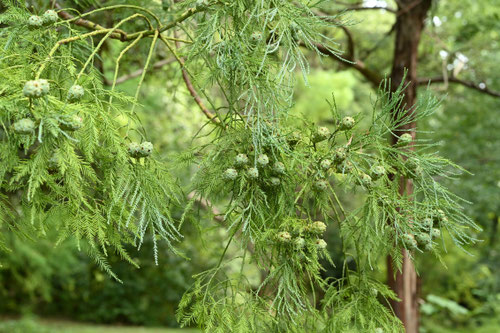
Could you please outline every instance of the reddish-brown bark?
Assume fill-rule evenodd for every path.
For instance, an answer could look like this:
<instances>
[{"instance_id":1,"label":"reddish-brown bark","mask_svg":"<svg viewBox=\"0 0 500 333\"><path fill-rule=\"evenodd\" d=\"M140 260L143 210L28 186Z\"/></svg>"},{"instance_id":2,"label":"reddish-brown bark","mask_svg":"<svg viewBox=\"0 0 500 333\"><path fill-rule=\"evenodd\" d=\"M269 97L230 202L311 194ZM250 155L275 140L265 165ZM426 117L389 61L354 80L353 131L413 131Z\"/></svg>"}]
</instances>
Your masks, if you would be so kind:
<instances>
[{"instance_id":1,"label":"reddish-brown bark","mask_svg":"<svg viewBox=\"0 0 500 333\"><path fill-rule=\"evenodd\" d=\"M398 0L398 10L401 14L397 16L395 28L396 34L393 64L391 76L391 88L394 92L403 81L408 85L404 95L405 116L410 117L414 111L416 100L418 80L417 75L418 49L427 14L431 6L432 0ZM418 283L415 268L407 252L403 249L403 262L402 271L395 274L390 258L388 258L388 284L397 294L401 301L391 303L395 313L403 323L407 333L418 333L419 321L418 298ZM400 179L400 194L411 194L413 189L411 181L407 179ZM398 135L404 132L409 132L415 137L416 122L411 122L400 127L396 133ZM397 140L397 135L393 139L394 144Z\"/></svg>"}]
</instances>

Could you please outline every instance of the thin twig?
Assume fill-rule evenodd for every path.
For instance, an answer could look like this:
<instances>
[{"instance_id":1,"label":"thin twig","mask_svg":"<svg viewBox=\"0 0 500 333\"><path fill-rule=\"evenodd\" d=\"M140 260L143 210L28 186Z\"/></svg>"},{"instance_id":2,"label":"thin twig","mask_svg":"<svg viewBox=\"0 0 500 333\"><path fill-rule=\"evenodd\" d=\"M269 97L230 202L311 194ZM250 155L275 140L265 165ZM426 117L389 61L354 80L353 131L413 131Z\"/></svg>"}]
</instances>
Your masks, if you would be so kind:
<instances>
[{"instance_id":1,"label":"thin twig","mask_svg":"<svg viewBox=\"0 0 500 333\"><path fill-rule=\"evenodd\" d=\"M478 91L489 95L495 97L500 97L500 92L492 90L486 87L486 85L483 87L479 84L473 82L460 79L453 77L447 77L446 79L443 77L433 77L431 78L419 78L416 84L424 85L436 83L443 83L446 81L450 83L454 83L459 84L464 86Z\"/></svg>"},{"instance_id":2,"label":"thin twig","mask_svg":"<svg viewBox=\"0 0 500 333\"><path fill-rule=\"evenodd\" d=\"M91 30L105 30L106 28L94 22L80 18L72 22L73 24L84 27ZM54 7L59 10L58 13L59 17L64 20L71 20L75 18L74 16L67 12L63 10L61 5L56 2ZM116 30L115 33L110 36L110 38L123 40L128 34L122 30Z\"/></svg>"},{"instance_id":3,"label":"thin twig","mask_svg":"<svg viewBox=\"0 0 500 333\"><path fill-rule=\"evenodd\" d=\"M219 225L224 226L224 215L214 206L212 204L207 198L200 197L193 191L187 195L188 200L192 200L195 198L196 203L200 205L204 209L210 211L213 216L213 218ZM249 242L248 241L247 246L248 251L252 254L256 251L253 243ZM235 232L235 236L240 237L242 233L241 229Z\"/></svg>"},{"instance_id":4,"label":"thin twig","mask_svg":"<svg viewBox=\"0 0 500 333\"><path fill-rule=\"evenodd\" d=\"M56 7L59 11L58 10L58 15L63 19L69 21L74 24L80 26L93 30L100 30L107 29L102 26L96 23L86 19L78 18L67 12L61 9L64 9L60 4L56 3ZM122 30L117 29L108 37L113 39L117 39L124 42L136 39L139 34L141 34L145 37L147 36L151 36L155 34L156 29L151 29L128 34ZM159 27L161 33L174 27L178 24L182 22L193 15L204 10L206 10L199 7L195 9L193 8L189 9L178 17L173 21L164 26Z\"/></svg>"},{"instance_id":5,"label":"thin twig","mask_svg":"<svg viewBox=\"0 0 500 333\"><path fill-rule=\"evenodd\" d=\"M397 14L397 11L394 9L388 7L378 6L374 6L372 7L349 7L345 9L348 11L357 11L376 10L381 10L396 14Z\"/></svg>"},{"instance_id":6,"label":"thin twig","mask_svg":"<svg viewBox=\"0 0 500 333\"><path fill-rule=\"evenodd\" d=\"M181 67L183 79L188 90L195 101L201 110L206 116L210 120L218 124L220 121L215 114L208 110L195 90L193 85L185 68L185 63L183 59L179 56L174 48L170 44L163 35L160 34L160 38L169 49L172 53Z\"/></svg>"},{"instance_id":7,"label":"thin twig","mask_svg":"<svg viewBox=\"0 0 500 333\"><path fill-rule=\"evenodd\" d=\"M377 87L378 87L380 83L383 79L383 76L376 72L368 68L364 62L360 60L353 59L349 61L345 61L344 59L340 58L335 54L331 52L328 48L320 44L313 45L322 53L331 57L331 58L336 60L347 66L351 67L355 69L359 72L370 82Z\"/></svg>"}]
</instances>

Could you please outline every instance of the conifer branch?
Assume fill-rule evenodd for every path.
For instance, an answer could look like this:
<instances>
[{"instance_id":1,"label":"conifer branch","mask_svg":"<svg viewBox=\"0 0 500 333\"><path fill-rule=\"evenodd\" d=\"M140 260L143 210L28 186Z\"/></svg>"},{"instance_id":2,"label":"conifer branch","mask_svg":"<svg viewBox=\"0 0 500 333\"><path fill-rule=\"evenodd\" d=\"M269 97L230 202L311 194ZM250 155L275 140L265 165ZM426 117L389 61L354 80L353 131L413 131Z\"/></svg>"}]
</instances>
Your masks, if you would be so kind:
<instances>
[{"instance_id":1,"label":"conifer branch","mask_svg":"<svg viewBox=\"0 0 500 333\"><path fill-rule=\"evenodd\" d=\"M69 43L75 41L100 34L108 33L113 29L101 29L103 30L98 30L84 34L71 37L58 41L49 52L45 61L39 68L35 77L35 79L38 79L45 68L47 64L58 49L61 45Z\"/></svg>"},{"instance_id":2,"label":"conifer branch","mask_svg":"<svg viewBox=\"0 0 500 333\"><path fill-rule=\"evenodd\" d=\"M448 78L440 77L432 77L430 78L419 78L417 83L420 85L424 85L436 83L445 83L447 82L452 83L459 84L468 88L473 89L485 94L495 97L500 97L500 92L492 90L486 87L486 85L483 87L478 84L471 81L462 80L455 77L446 77Z\"/></svg>"},{"instance_id":3,"label":"conifer branch","mask_svg":"<svg viewBox=\"0 0 500 333\"><path fill-rule=\"evenodd\" d=\"M69 13L63 10L60 4L56 2L55 4L55 8L60 10L58 12L59 17L65 20L69 21L74 20L72 23L76 25L81 26L90 30L105 30L106 28L94 22L82 18L78 18L75 20L75 17ZM116 30L110 37L110 38L122 40L126 39L127 33L122 30Z\"/></svg>"},{"instance_id":4,"label":"conifer branch","mask_svg":"<svg viewBox=\"0 0 500 333\"><path fill-rule=\"evenodd\" d=\"M105 29L108 30L107 34L102 38L93 51L81 69L77 76L76 80L78 80L84 72L86 68L90 63L95 55L100 49L103 44L107 38L109 38L118 28L120 26L126 22L131 20L137 17L144 16L141 14L136 13L122 20L114 27L110 29Z\"/></svg>"},{"instance_id":5,"label":"conifer branch","mask_svg":"<svg viewBox=\"0 0 500 333\"><path fill-rule=\"evenodd\" d=\"M106 28L92 21L84 19L80 17L76 17L65 11L60 4L56 3L55 6L59 10L58 15L65 20L74 24L93 30L102 30ZM174 27L178 24L184 21L195 14L203 11L206 9L199 7L195 8L190 8L173 21L163 26L157 17L154 16L159 26L160 33L164 32ZM139 34L143 34L145 37L154 35L156 30L154 27L150 29L129 34L122 30L116 29L113 34L108 37L122 41L129 41L135 39ZM130 6L119 5L98 9L80 16L85 16L98 11L107 10L115 8L134 8L137 6ZM154 14L153 14L148 11L152 16ZM144 9L140 7L136 7L139 8Z\"/></svg>"}]
</instances>

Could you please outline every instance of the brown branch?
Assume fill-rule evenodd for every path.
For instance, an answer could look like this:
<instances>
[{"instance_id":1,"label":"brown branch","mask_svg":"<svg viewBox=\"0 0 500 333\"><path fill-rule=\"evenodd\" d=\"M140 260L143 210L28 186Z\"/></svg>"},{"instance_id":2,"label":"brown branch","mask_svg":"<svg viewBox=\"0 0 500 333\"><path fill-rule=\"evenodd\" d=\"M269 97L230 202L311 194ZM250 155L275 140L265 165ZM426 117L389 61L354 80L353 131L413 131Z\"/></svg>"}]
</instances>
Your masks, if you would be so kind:
<instances>
[{"instance_id":1,"label":"brown branch","mask_svg":"<svg viewBox=\"0 0 500 333\"><path fill-rule=\"evenodd\" d=\"M340 27L346 35L347 39L347 53L344 59L335 54L328 48L318 43L313 45L322 53L329 56L347 66L355 69L359 72L370 82L375 86L378 87L380 83L383 79L383 76L376 72L367 68L363 61L356 59L355 50L355 44L352 32L346 27L340 24ZM318 16L323 19L331 21L331 19L328 15L323 12L318 12ZM301 46L307 46L304 43L300 43Z\"/></svg>"},{"instance_id":2,"label":"brown branch","mask_svg":"<svg viewBox=\"0 0 500 333\"><path fill-rule=\"evenodd\" d=\"M204 114L212 121L216 123L220 123L220 120L213 113L208 110L197 93L192 84L188 74L184 66L184 62L183 58L175 57L181 66L182 76L188 90ZM189 9L174 21L160 28L159 33L160 33L159 37L166 45L170 47L167 41L167 37L161 35L161 33L173 27L201 10L196 8L194 9ZM118 29L108 37L123 41L127 41L135 38L139 35L146 36L155 32L155 30L150 30L132 34L128 34L121 30ZM106 28L94 22L80 18L78 18L71 23L93 30L106 30ZM65 20L71 20L75 18L73 15L63 10L62 6L55 1L55 7L59 10L58 15ZM142 75L143 70L139 70L137 71L122 77L117 80L117 84L132 78ZM112 84L105 78L104 83L108 85ZM158 63L153 66L162 66L166 64ZM176 39L176 45L178 45L178 41Z\"/></svg>"},{"instance_id":3,"label":"brown branch","mask_svg":"<svg viewBox=\"0 0 500 333\"><path fill-rule=\"evenodd\" d=\"M201 6L198 8L191 8L187 10L173 21L165 25L166 26L161 26L156 29L152 29L128 34L122 30L116 29L114 33L109 36L110 38L117 39L121 41L129 41L134 39L141 35L144 37L150 36L155 34L157 29L159 29L160 34L165 31L174 27L178 24L184 21L195 14L204 10ZM54 7L59 10L58 14L62 19L67 20L75 20L71 23L93 30L102 30L106 28L94 22L80 18L75 19L75 16L63 10L62 6L56 2Z\"/></svg>"},{"instance_id":4,"label":"brown branch","mask_svg":"<svg viewBox=\"0 0 500 333\"><path fill-rule=\"evenodd\" d=\"M72 22L74 24L92 30L102 30L106 29L106 28L94 22L80 18ZM62 10L62 6L56 2L54 7L59 10L58 13L59 17L64 20L70 20L76 18L66 11ZM122 30L118 29L108 37L115 39L125 40L128 34Z\"/></svg>"},{"instance_id":5,"label":"brown branch","mask_svg":"<svg viewBox=\"0 0 500 333\"><path fill-rule=\"evenodd\" d=\"M375 44L374 46L369 49L365 50L362 50L362 56L360 53L360 57L366 60L368 58L369 58L372 53L379 49L380 46L384 40L388 37L394 32L395 32L396 24L394 24L390 27L392 28L386 32L383 37L378 40Z\"/></svg>"},{"instance_id":6,"label":"brown branch","mask_svg":"<svg viewBox=\"0 0 500 333\"><path fill-rule=\"evenodd\" d=\"M415 1L406 6L407 7L402 8L396 12L397 16L403 15L407 13L409 11L421 3L424 0L415 0ZM400 2L399 4L398 2L399 6L401 6Z\"/></svg>"},{"instance_id":7,"label":"brown branch","mask_svg":"<svg viewBox=\"0 0 500 333\"><path fill-rule=\"evenodd\" d=\"M116 84L120 84L128 80L141 76L144 70L145 69L139 69L130 73L117 78L116 83ZM157 62L152 65L152 69L160 69L163 67L176 61L176 59L174 58L168 58L170 59L165 59ZM104 84L108 86L110 86L114 83L110 80L106 78L104 78Z\"/></svg>"},{"instance_id":8,"label":"brown branch","mask_svg":"<svg viewBox=\"0 0 500 333\"><path fill-rule=\"evenodd\" d=\"M354 45L355 47L353 36L349 29L347 27L343 26L341 26L342 29L346 35L348 42L347 52L346 57L348 60L353 61L355 58L355 50Z\"/></svg>"},{"instance_id":9,"label":"brown branch","mask_svg":"<svg viewBox=\"0 0 500 333\"><path fill-rule=\"evenodd\" d=\"M369 82L378 87L380 83L383 79L383 76L376 72L368 68L363 61L359 60L355 60L343 59L341 58L326 47L320 44L313 45L322 53L329 56L333 59L337 60L343 64L356 70L364 76Z\"/></svg>"},{"instance_id":10,"label":"brown branch","mask_svg":"<svg viewBox=\"0 0 500 333\"><path fill-rule=\"evenodd\" d=\"M209 120L219 125L220 121L218 117L213 113L206 107L196 91L189 77L189 75L185 67L185 63L184 59L178 56L175 51L165 38L164 36L160 35L160 38L170 50L174 55L174 56L180 65L182 73L183 79L188 90L195 101L201 110L206 116ZM175 42L177 48L179 47L178 42Z\"/></svg>"},{"instance_id":11,"label":"brown branch","mask_svg":"<svg viewBox=\"0 0 500 333\"><path fill-rule=\"evenodd\" d=\"M182 73L183 79L185 82L185 84L191 95L201 110L206 116L207 118L216 123L220 123L220 121L216 116L216 115L209 111L206 107L197 93L193 85L185 68L183 66L182 68Z\"/></svg>"},{"instance_id":12,"label":"brown branch","mask_svg":"<svg viewBox=\"0 0 500 333\"><path fill-rule=\"evenodd\" d=\"M381 10L389 12L397 15L398 16L403 15L405 14L418 5L423 1L421 0L417 0L405 7L398 10L389 7L377 6L370 7L356 6L348 7L344 10L351 11L358 11L377 10ZM350 4L346 4L344 5L348 5Z\"/></svg>"},{"instance_id":13,"label":"brown branch","mask_svg":"<svg viewBox=\"0 0 500 333\"><path fill-rule=\"evenodd\" d=\"M348 11L358 11L377 10L384 10L391 13L397 14L397 11L394 9L387 7L377 6L373 6L375 7L349 7L345 9Z\"/></svg>"},{"instance_id":14,"label":"brown branch","mask_svg":"<svg viewBox=\"0 0 500 333\"><path fill-rule=\"evenodd\" d=\"M477 84L473 82L459 79L454 77L446 77L448 78L440 77L434 77L432 78L419 78L416 84L422 85L426 85L430 83L442 83L446 82L458 84L478 91L494 97L500 97L500 92L492 90L484 86L484 88Z\"/></svg>"},{"instance_id":15,"label":"brown branch","mask_svg":"<svg viewBox=\"0 0 500 333\"><path fill-rule=\"evenodd\" d=\"M363 0L362 0L352 3L345 2L336 0L332 0L332 2L333 2L340 5L353 6L361 6L363 2Z\"/></svg>"}]
</instances>

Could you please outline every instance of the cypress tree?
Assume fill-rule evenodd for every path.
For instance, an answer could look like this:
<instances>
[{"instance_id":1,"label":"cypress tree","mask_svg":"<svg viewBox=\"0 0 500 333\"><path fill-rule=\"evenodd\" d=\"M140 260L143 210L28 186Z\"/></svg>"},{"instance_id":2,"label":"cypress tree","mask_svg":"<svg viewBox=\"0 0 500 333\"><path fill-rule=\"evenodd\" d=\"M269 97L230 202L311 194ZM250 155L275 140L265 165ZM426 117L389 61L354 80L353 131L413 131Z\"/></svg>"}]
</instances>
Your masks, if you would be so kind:
<instances>
[{"instance_id":1,"label":"cypress tree","mask_svg":"<svg viewBox=\"0 0 500 333\"><path fill-rule=\"evenodd\" d=\"M446 233L460 246L473 240L468 231L476 226L463 212L461 199L442 186L438 180L462 173L460 167L432 152L436 144L418 139L414 144L399 129L433 113L439 102L429 94L422 94L409 115L404 104L405 83L394 88L390 81L383 81L367 120L361 115L349 116L337 110L334 99L330 104L331 122L326 126L290 116L296 70L307 80L310 54L342 56L327 31L343 26L343 17L320 17L314 9L321 2L269 0L122 1L115 5L100 6L98 1L55 2L57 19L51 9L39 6L27 7L22 0L2 0L6 9L0 16L0 23L6 25L0 34L0 162L0 221L8 232L41 233L56 222L61 238L73 237L88 245L89 255L117 280L106 261L107 251L116 251L134 265L124 246L131 244L139 248L146 237L167 243L174 253L182 235L181 227L197 203L209 200L220 208L219 225L228 235L218 265L195 276L195 282L179 304L178 319L182 325L194 324L209 332L402 332L402 324L384 304L395 297L393 291L370 275L375 263L390 254L395 268L401 269L403 248L411 257L420 252L440 255L442 233ZM199 165L188 189L181 188L169 163L162 160L138 119L136 110L143 83L159 52L173 55L185 84L208 123L199 126L210 128L210 142L182 154L183 162ZM120 64L133 51L140 50L143 67L134 97L116 91L118 74L126 70ZM327 228L339 228L342 244L343 277L336 279L321 276L326 264L333 265L323 234ZM113 40L120 44L120 52L111 58L114 68L110 89L97 66L103 46ZM363 202L354 209L346 209L339 198L339 192L363 193ZM247 277L245 266L253 264L264 272L264 279L256 286ZM399 178L412 179L414 192L399 194ZM118 18L109 28L95 20L110 11ZM237 257L228 257L228 247L236 243L241 250ZM239 274L228 274L227 267L239 259ZM181 219L174 219L172 209L180 207L186 211ZM188 201L184 196L185 190L193 191ZM401 138L392 146L391 137ZM16 224L21 219L31 223Z\"/></svg>"}]
</instances>

